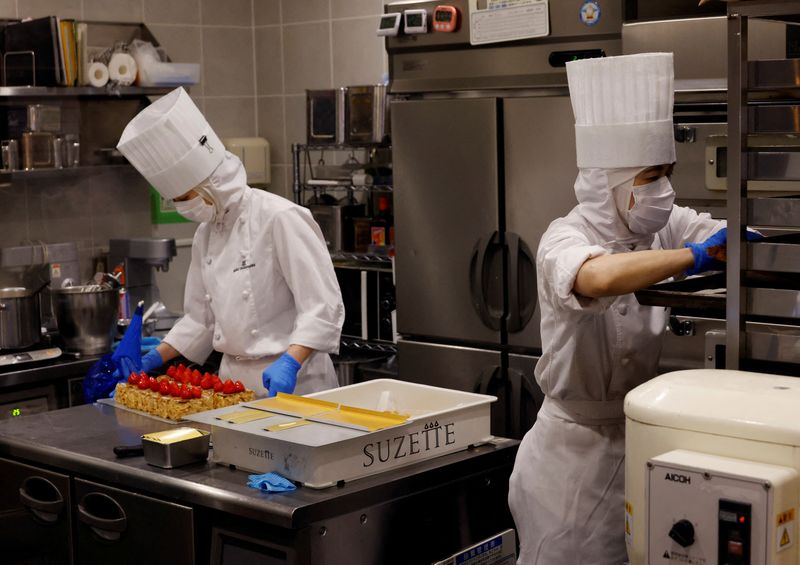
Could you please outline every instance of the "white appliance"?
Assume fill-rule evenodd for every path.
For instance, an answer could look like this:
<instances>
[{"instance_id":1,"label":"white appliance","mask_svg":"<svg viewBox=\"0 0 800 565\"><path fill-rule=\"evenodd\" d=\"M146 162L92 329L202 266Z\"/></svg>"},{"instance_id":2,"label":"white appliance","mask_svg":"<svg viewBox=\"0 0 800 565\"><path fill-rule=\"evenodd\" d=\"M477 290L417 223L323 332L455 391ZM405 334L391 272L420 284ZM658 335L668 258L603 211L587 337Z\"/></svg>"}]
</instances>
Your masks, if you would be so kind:
<instances>
[{"instance_id":1,"label":"white appliance","mask_svg":"<svg viewBox=\"0 0 800 565\"><path fill-rule=\"evenodd\" d=\"M271 184L271 175L270 144L266 139L259 137L242 137L238 138L227 138L222 140L226 149L237 156L242 162L245 168L247 176L247 181L250 186L261 188Z\"/></svg>"},{"instance_id":2,"label":"white appliance","mask_svg":"<svg viewBox=\"0 0 800 565\"><path fill-rule=\"evenodd\" d=\"M798 473L800 466L800 380L792 377L724 370L692 370L664 374L634 389L626 396L625 531L631 565L669 565L674 563L746 565L797 565L800 548L797 541Z\"/></svg>"}]
</instances>

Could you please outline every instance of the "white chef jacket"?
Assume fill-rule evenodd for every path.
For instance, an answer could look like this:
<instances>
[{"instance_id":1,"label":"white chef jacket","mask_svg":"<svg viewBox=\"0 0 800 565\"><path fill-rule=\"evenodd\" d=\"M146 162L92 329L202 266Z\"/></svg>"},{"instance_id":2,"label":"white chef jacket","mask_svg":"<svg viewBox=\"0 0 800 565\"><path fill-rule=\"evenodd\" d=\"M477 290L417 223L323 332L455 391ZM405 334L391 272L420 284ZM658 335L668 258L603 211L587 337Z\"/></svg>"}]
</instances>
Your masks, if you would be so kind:
<instances>
[{"instance_id":1,"label":"white chef jacket","mask_svg":"<svg viewBox=\"0 0 800 565\"><path fill-rule=\"evenodd\" d=\"M543 236L537 254L537 272L543 354L535 369L536 378L547 398L532 429L523 437L510 481L509 503L520 536L519 564L554 565L621 565L626 559L624 536L624 429L623 398L630 389L656 376L662 341L669 313L665 308L639 305L633 294L595 299L577 295L572 291L577 274L585 260L605 254L635 250L682 248L685 242L702 241L725 225L687 208L674 206L668 224L654 236L632 234L623 223L614 204L612 189L639 170L581 169L575 188L579 203L566 217L553 221Z\"/></svg>"},{"instance_id":2,"label":"white chef jacket","mask_svg":"<svg viewBox=\"0 0 800 565\"><path fill-rule=\"evenodd\" d=\"M276 195L247 187L244 167L236 156L226 152L225 159L203 186L211 194L217 211L214 221L200 224L194 235L191 264L187 276L183 316L163 340L193 362L203 363L214 348L224 354L220 377L240 380L259 395L266 394L261 378L262 371L293 343L316 350L300 370L295 394L304 394L337 386L337 378L328 353L338 352L344 309L339 287L321 231L308 210Z\"/></svg>"}]
</instances>

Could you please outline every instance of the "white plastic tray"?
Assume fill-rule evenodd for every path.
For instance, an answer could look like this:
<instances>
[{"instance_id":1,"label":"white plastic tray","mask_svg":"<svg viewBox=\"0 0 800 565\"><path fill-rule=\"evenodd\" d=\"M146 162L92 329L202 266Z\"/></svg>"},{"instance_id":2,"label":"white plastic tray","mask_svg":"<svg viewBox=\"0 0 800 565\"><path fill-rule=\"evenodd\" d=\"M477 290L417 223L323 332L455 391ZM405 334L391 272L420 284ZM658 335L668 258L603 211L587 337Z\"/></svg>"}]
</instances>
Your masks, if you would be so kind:
<instances>
[{"instance_id":1,"label":"white plastic tray","mask_svg":"<svg viewBox=\"0 0 800 565\"><path fill-rule=\"evenodd\" d=\"M210 425L214 447L212 461L259 473L273 471L311 488L323 488L457 451L492 440L490 425L490 406L496 397L386 379L380 379L307 395L311 397L370 410L387 409L412 416L405 423L391 428L370 432L317 422L277 432L264 431L266 427L298 420L296 416L276 415L243 424L233 424L217 419L217 415L253 406L257 401L186 416L187 420Z\"/></svg>"}]
</instances>

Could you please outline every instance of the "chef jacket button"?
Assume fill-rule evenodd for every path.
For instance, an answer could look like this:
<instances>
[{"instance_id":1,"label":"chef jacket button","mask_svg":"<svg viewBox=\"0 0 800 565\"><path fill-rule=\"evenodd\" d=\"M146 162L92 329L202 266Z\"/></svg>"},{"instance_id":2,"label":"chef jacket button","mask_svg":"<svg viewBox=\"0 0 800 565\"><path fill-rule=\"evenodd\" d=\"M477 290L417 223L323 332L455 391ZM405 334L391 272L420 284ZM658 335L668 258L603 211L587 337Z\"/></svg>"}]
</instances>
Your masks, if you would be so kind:
<instances>
[{"instance_id":1,"label":"chef jacket button","mask_svg":"<svg viewBox=\"0 0 800 565\"><path fill-rule=\"evenodd\" d=\"M251 333L252 336L254 336L258 335L259 331L256 329L252 329L250 333Z\"/></svg>"},{"instance_id":2,"label":"chef jacket button","mask_svg":"<svg viewBox=\"0 0 800 565\"><path fill-rule=\"evenodd\" d=\"M212 259L211 258L207 258L206 262L209 266L212 262Z\"/></svg>"},{"instance_id":3,"label":"chef jacket button","mask_svg":"<svg viewBox=\"0 0 800 565\"><path fill-rule=\"evenodd\" d=\"M240 250L240 253L241 257L246 257L247 253L247 251L245 250Z\"/></svg>"},{"instance_id":4,"label":"chef jacket button","mask_svg":"<svg viewBox=\"0 0 800 565\"><path fill-rule=\"evenodd\" d=\"M244 290L243 292L242 290L242 296L245 300L246 299L249 297L250 293L248 290Z\"/></svg>"},{"instance_id":5,"label":"chef jacket button","mask_svg":"<svg viewBox=\"0 0 800 565\"><path fill-rule=\"evenodd\" d=\"M627 305L623 304L619 306L618 311L620 315L625 316L627 313L628 309Z\"/></svg>"},{"instance_id":6,"label":"chef jacket button","mask_svg":"<svg viewBox=\"0 0 800 565\"><path fill-rule=\"evenodd\" d=\"M240 361L242 358L242 356L237 355L236 357L235 355L235 360Z\"/></svg>"},{"instance_id":7,"label":"chef jacket button","mask_svg":"<svg viewBox=\"0 0 800 565\"><path fill-rule=\"evenodd\" d=\"M621 362L622 366L626 366L629 364L630 360L629 358L625 357L621 359Z\"/></svg>"},{"instance_id":8,"label":"chef jacket button","mask_svg":"<svg viewBox=\"0 0 800 565\"><path fill-rule=\"evenodd\" d=\"M221 339L221 335L219 334L215 334L214 337L215 341L219 341Z\"/></svg>"},{"instance_id":9,"label":"chef jacket button","mask_svg":"<svg viewBox=\"0 0 800 565\"><path fill-rule=\"evenodd\" d=\"M210 303L212 300L212 296L211 298L210 294L205 294L205 300Z\"/></svg>"}]
</instances>

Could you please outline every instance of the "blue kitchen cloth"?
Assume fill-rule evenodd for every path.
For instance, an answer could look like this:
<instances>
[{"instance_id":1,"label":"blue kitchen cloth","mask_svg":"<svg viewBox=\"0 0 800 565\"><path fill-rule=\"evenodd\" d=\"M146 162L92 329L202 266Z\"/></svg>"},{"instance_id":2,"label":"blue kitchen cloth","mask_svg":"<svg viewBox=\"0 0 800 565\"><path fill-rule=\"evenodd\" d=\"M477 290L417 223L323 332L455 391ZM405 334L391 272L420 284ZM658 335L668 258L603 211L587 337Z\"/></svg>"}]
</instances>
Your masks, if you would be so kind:
<instances>
[{"instance_id":1,"label":"blue kitchen cloth","mask_svg":"<svg viewBox=\"0 0 800 565\"><path fill-rule=\"evenodd\" d=\"M255 488L267 492L284 492L293 491L297 488L294 483L274 472L264 474L248 476L248 487Z\"/></svg>"}]
</instances>

